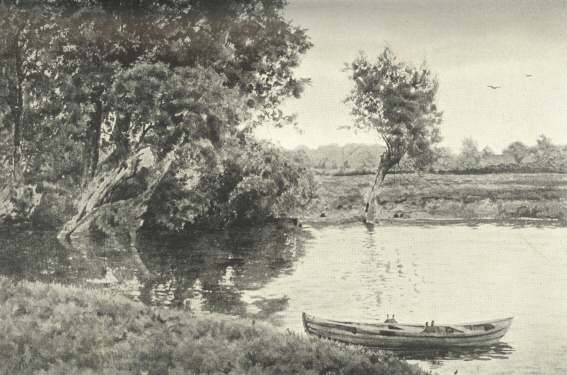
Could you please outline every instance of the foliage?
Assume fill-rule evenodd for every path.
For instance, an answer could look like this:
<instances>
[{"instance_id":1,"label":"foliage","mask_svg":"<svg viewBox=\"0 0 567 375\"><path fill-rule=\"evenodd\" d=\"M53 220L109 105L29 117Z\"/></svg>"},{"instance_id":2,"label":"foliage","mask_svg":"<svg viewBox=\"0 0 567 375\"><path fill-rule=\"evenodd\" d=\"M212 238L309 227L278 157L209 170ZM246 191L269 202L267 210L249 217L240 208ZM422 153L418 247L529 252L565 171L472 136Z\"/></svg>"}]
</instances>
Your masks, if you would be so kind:
<instances>
[{"instance_id":1,"label":"foliage","mask_svg":"<svg viewBox=\"0 0 567 375\"><path fill-rule=\"evenodd\" d=\"M470 169L479 168L481 159L482 156L477 144L472 138L466 138L463 140L461 152L458 158L458 162L460 167L464 169Z\"/></svg>"},{"instance_id":2,"label":"foliage","mask_svg":"<svg viewBox=\"0 0 567 375\"><path fill-rule=\"evenodd\" d=\"M550 139L544 135L542 135L537 139L535 147L532 150L533 159L533 163L549 170L555 170L559 169L564 166L567 161L565 157L567 154L561 149L552 143Z\"/></svg>"},{"instance_id":3,"label":"foliage","mask_svg":"<svg viewBox=\"0 0 567 375\"><path fill-rule=\"evenodd\" d=\"M128 135L132 127L154 126L151 109L157 102L142 101L143 108L137 109L138 115L132 118L116 113L124 109L119 101L113 100L112 91L120 80L126 78L134 85L134 81L149 78L142 74L126 73L122 70L143 70L144 65L160 65L176 71L205 66L222 79L222 84L239 92L250 108L274 112L283 98L294 95L302 90L301 80L295 78L291 70L297 63L300 55L310 46L303 31L284 22L279 13L283 5L279 2L250 0L241 2L229 2L221 6L215 2L181 1L153 3L149 2L138 3L133 15L128 2L111 5L101 0L82 5L65 20L69 34L60 42L61 68L73 81L72 104L80 105L82 116L86 121L82 136L85 143L84 167L92 178L96 172L102 123L109 125L107 132L112 134L107 145L120 150L114 156L128 157ZM158 88L161 97L153 97L162 102L184 92L165 92L176 89L165 84ZM140 98L147 87L147 82L138 84L136 97ZM180 75L178 79L187 83L194 77ZM166 75L154 79L171 79ZM132 100L128 108L137 105ZM205 97L200 106L206 106Z\"/></svg>"},{"instance_id":4,"label":"foliage","mask_svg":"<svg viewBox=\"0 0 567 375\"><path fill-rule=\"evenodd\" d=\"M296 214L306 207L313 198L315 191L313 176L301 163L291 159L277 148L265 143L249 142L246 147L239 150L235 158L227 162L224 176L231 176L232 180L228 178L222 180L227 184L220 188L226 191L225 186L231 186L228 196L217 197L213 211L222 212L229 217L229 221L241 222L255 222L262 221L268 218L276 218Z\"/></svg>"},{"instance_id":5,"label":"foliage","mask_svg":"<svg viewBox=\"0 0 567 375\"><path fill-rule=\"evenodd\" d=\"M23 185L13 186L9 185L0 189L0 224L19 224L31 218L40 202L42 197L42 193L38 191L37 186L29 185Z\"/></svg>"},{"instance_id":6,"label":"foliage","mask_svg":"<svg viewBox=\"0 0 567 375\"><path fill-rule=\"evenodd\" d=\"M480 151L476 142L470 138L463 140L463 146L460 154L455 155L448 149L437 149L435 160L430 169L435 172L474 173L539 173L546 172L567 173L567 147L553 144L547 136L540 136L532 147L517 141L510 144L499 154L491 152Z\"/></svg>"},{"instance_id":7,"label":"foliage","mask_svg":"<svg viewBox=\"0 0 567 375\"><path fill-rule=\"evenodd\" d=\"M373 221L376 208L376 186L381 186L390 170L395 166L407 155L418 169L423 169L432 163L434 155L432 148L434 144L440 141L439 131L437 126L441 121L441 115L435 103L438 86L437 80L426 67L416 68L398 61L389 48L385 48L373 64L362 54L345 68L350 72L354 87L345 100L351 107L351 113L354 117L354 128L375 131L382 138L387 150L381 155L377 173L365 206L366 220Z\"/></svg>"},{"instance_id":8,"label":"foliage","mask_svg":"<svg viewBox=\"0 0 567 375\"><path fill-rule=\"evenodd\" d=\"M25 182L69 184L81 182L83 192L93 193L87 185L118 172L125 165L134 166L128 180L100 186L114 186L115 191L138 191L130 185L140 183L134 161L142 148L150 149L158 162L171 152L197 158L174 166L206 170L210 164L196 165L200 160L222 158L224 143L231 143L237 134L270 121L280 126L294 119L279 108L286 98L299 97L308 81L295 75L301 57L311 46L304 30L283 19L284 0L243 0L225 2L192 0L150 1L56 0L48 2L29 1L3 1L0 7L3 16L0 22L3 67L0 78L0 131L7 135L0 161L11 166L13 171L21 171ZM87 203L91 208L110 203L112 194L100 193L104 201ZM175 169L173 175L187 172Z\"/></svg>"},{"instance_id":9,"label":"foliage","mask_svg":"<svg viewBox=\"0 0 567 375\"><path fill-rule=\"evenodd\" d=\"M429 169L432 171L451 171L457 169L457 158L453 153L451 149L444 147L435 147L433 153L434 151L434 161Z\"/></svg>"},{"instance_id":10,"label":"foliage","mask_svg":"<svg viewBox=\"0 0 567 375\"><path fill-rule=\"evenodd\" d=\"M296 158L300 158L303 164L309 166L314 169L319 173L357 173L368 171L373 174L378 166L378 156L386 149L380 145L362 144L348 144L341 146L334 144L329 144L312 149L305 147L299 147L289 152Z\"/></svg>"},{"instance_id":11,"label":"foliage","mask_svg":"<svg viewBox=\"0 0 567 375\"><path fill-rule=\"evenodd\" d=\"M32 144L35 134L42 131L40 124L49 107L45 99L49 95L51 64L51 58L46 48L50 43L50 37L56 34L53 21L56 16L49 5L43 2L33 1L16 2L12 1L4 1L0 7L0 130L4 130L7 138L5 159L10 165L13 182L20 183L30 182L29 179L22 181L24 174L33 175L31 164L38 159L40 154Z\"/></svg>"},{"instance_id":12,"label":"foliage","mask_svg":"<svg viewBox=\"0 0 567 375\"><path fill-rule=\"evenodd\" d=\"M426 66L416 68L398 61L389 48L385 48L373 63L362 54L346 67L355 85L346 100L351 106L351 111L355 121L353 127L357 129L376 131L383 141L387 149L381 162L386 171L396 164L407 154L416 159L418 165L429 163L432 155L431 147L440 140L437 126L441 120L441 114L437 109L435 102L438 85L437 81Z\"/></svg>"},{"instance_id":13,"label":"foliage","mask_svg":"<svg viewBox=\"0 0 567 375\"><path fill-rule=\"evenodd\" d=\"M245 110L244 101L236 90L228 88L224 85L223 77L210 68L178 68L171 70L161 62L154 64L139 64L118 74L111 91L111 95L118 129L114 133L110 141L114 141L123 147L115 147L112 157L122 160L129 153L135 153L145 147L151 147L161 158L177 145L195 143L204 137L219 147L223 135L230 135L230 126L236 126L242 118Z\"/></svg>"},{"instance_id":14,"label":"foliage","mask_svg":"<svg viewBox=\"0 0 567 375\"><path fill-rule=\"evenodd\" d=\"M483 148L481 152L481 158L487 158L491 157L495 155L495 152L488 146L487 146Z\"/></svg>"},{"instance_id":15,"label":"foliage","mask_svg":"<svg viewBox=\"0 0 567 375\"><path fill-rule=\"evenodd\" d=\"M197 373L270 374L294 373L319 374L328 371L339 374L423 374L421 370L384 354L336 345L325 341L304 338L297 335L276 333L263 325L221 317L199 318L183 311L150 307L101 291L25 282L16 282L0 278L0 372L24 374L114 374L167 373L174 374Z\"/></svg>"},{"instance_id":16,"label":"foliage","mask_svg":"<svg viewBox=\"0 0 567 375\"><path fill-rule=\"evenodd\" d=\"M179 164L173 170L182 171L177 173L169 173L156 192L150 204L148 218L150 223L170 229L179 230L191 225L219 228L234 224L261 223L268 219L297 214L306 208L315 195L315 185L312 174L305 166L302 160L295 160L286 155L283 151L267 143L260 143L243 136L237 144L225 144L222 157L213 154L201 155L201 159L207 158L205 162L199 162L198 181L189 184L189 179L194 179L195 175L182 172L191 170L190 163L194 163L196 157L180 158L175 162Z\"/></svg>"},{"instance_id":17,"label":"foliage","mask_svg":"<svg viewBox=\"0 0 567 375\"><path fill-rule=\"evenodd\" d=\"M529 148L521 142L516 141L516 142L511 143L503 152L504 155L510 155L518 165L528 156L529 152Z\"/></svg>"},{"instance_id":18,"label":"foliage","mask_svg":"<svg viewBox=\"0 0 567 375\"><path fill-rule=\"evenodd\" d=\"M303 30L284 20L281 13L286 2L265 0L230 1L224 3L193 1L151 2L128 2L86 1L49 1L49 8L41 2L2 2L3 21L2 27L5 44L10 46L14 44L9 36L18 34L19 29L12 30L18 22L26 25L25 51L33 57L24 58L26 66L34 67L35 78L50 78L54 86L52 92L44 93L43 101L64 100L59 120L76 124L80 130L76 140L85 142L96 103L102 105L101 120L112 121L116 102L111 102L109 94L111 88L124 69L129 69L138 64L162 63L171 68L207 66L223 78L223 84L243 94L249 106L265 112L262 118L267 120L269 111L273 120L282 120L285 116L276 109L284 98L299 96L306 81L296 77L293 72L302 54L311 46ZM18 55L13 51L3 47L4 58L12 60ZM7 98L15 98L13 87L5 91ZM30 24L31 15L34 15L35 24Z\"/></svg>"},{"instance_id":19,"label":"foliage","mask_svg":"<svg viewBox=\"0 0 567 375\"><path fill-rule=\"evenodd\" d=\"M408 172L422 169L429 172L469 174L488 173L539 173L546 172L567 173L567 146L554 144L548 137L542 136L531 146L518 141L512 142L500 154L485 146L481 151L476 141L471 138L464 139L462 148L458 154L454 153L450 148L434 146L432 150L431 163L423 168L417 168L412 159L406 156L400 162L393 172ZM290 152L295 156L302 157L306 164L314 169L316 173L326 175L355 175L375 173L379 163L375 156L384 150L378 145L371 146L364 144L350 144L345 146L331 145L324 145L315 149L303 148L298 148ZM346 162L350 163L348 168L338 168Z\"/></svg>"}]
</instances>

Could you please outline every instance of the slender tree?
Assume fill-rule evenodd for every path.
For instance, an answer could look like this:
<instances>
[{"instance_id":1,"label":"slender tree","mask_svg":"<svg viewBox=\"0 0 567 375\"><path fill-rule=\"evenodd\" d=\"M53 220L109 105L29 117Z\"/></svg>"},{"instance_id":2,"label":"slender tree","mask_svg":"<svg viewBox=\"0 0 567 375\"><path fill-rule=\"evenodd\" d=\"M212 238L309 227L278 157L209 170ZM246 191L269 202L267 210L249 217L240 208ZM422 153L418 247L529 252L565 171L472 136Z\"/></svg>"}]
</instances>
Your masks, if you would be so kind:
<instances>
[{"instance_id":1,"label":"slender tree","mask_svg":"<svg viewBox=\"0 0 567 375\"><path fill-rule=\"evenodd\" d=\"M468 170L478 168L480 167L480 163L482 158L482 154L479 150L477 142L473 138L468 137L462 140L462 144L461 151L458 157L459 168L463 170Z\"/></svg>"},{"instance_id":2,"label":"slender tree","mask_svg":"<svg viewBox=\"0 0 567 375\"><path fill-rule=\"evenodd\" d=\"M25 166L22 162L22 153L24 145L24 137L28 123L27 119L30 108L34 105L32 92L42 85L38 82L48 78L43 74L46 70L45 37L50 16L47 7L40 6L33 1L25 1L21 3L12 1L3 1L0 6L0 128L9 129L10 147L10 159L12 178L13 183L17 184L21 183Z\"/></svg>"},{"instance_id":3,"label":"slender tree","mask_svg":"<svg viewBox=\"0 0 567 375\"><path fill-rule=\"evenodd\" d=\"M403 62L399 62L389 48L385 48L373 63L362 53L346 67L354 86L345 101L350 105L354 121L353 128L357 129L375 131L387 148L380 157L378 169L365 208L367 220L373 220L373 211L369 210L371 204L375 204L376 187L380 187L389 172L405 155L418 161L431 160L433 155L432 145L440 141L438 126L441 120L441 115L436 106L437 81L425 64L420 69Z\"/></svg>"}]
</instances>

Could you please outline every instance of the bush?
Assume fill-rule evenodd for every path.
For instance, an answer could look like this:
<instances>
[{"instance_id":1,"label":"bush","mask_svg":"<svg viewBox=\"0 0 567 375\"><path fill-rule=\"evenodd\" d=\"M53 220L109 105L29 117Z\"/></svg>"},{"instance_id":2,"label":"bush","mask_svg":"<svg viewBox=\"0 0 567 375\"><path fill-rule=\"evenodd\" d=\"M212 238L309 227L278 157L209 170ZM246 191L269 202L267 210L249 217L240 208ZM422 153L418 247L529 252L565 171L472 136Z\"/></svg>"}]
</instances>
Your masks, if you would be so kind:
<instances>
[{"instance_id":1,"label":"bush","mask_svg":"<svg viewBox=\"0 0 567 375\"><path fill-rule=\"evenodd\" d=\"M313 175L301 161L287 155L283 150L268 143L261 143L248 139L236 145L225 145L223 158L209 157L198 173L198 182L194 184L188 183L188 178L181 173L169 173L159 186L150 203L147 216L149 226L165 227L170 230L181 230L188 226L202 226L218 228L238 224L259 224L274 218L296 216L307 207L315 195L316 187ZM191 168L189 162L177 160L174 170L186 170Z\"/></svg>"},{"instance_id":2,"label":"bush","mask_svg":"<svg viewBox=\"0 0 567 375\"><path fill-rule=\"evenodd\" d=\"M0 224L23 224L27 223L40 203L42 196L42 194L35 185L20 185L14 186L8 185L4 187L0 187Z\"/></svg>"}]
</instances>

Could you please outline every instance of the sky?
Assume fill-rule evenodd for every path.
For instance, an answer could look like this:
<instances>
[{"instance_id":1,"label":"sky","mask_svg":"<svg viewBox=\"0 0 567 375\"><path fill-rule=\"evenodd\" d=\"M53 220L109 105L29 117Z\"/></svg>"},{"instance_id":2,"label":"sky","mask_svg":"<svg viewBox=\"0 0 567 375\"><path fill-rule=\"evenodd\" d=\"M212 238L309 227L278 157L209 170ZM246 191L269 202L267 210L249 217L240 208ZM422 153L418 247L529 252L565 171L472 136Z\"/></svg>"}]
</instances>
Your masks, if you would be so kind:
<instances>
[{"instance_id":1,"label":"sky","mask_svg":"<svg viewBox=\"0 0 567 375\"><path fill-rule=\"evenodd\" d=\"M439 80L438 106L444 113L441 129L443 140L441 145L458 151L464 137L473 137L481 148L487 146L497 152L516 140L532 145L540 134L548 135L555 143L567 144L567 1L487 0L475 1L453 0L290 0L284 16L295 24L306 29L314 46L303 59L296 73L313 81L301 98L285 104L285 111L297 114L300 132L292 128L276 129L268 127L259 130L257 134L289 149L302 145L316 147L325 144L368 143L377 142L376 134L353 131L339 128L352 124L352 118L343 100L351 88L347 73L343 71L344 64L354 59L361 50L373 59L388 45L402 61L420 65L424 60ZM489 89L487 85L502 86L497 90Z\"/></svg>"}]
</instances>

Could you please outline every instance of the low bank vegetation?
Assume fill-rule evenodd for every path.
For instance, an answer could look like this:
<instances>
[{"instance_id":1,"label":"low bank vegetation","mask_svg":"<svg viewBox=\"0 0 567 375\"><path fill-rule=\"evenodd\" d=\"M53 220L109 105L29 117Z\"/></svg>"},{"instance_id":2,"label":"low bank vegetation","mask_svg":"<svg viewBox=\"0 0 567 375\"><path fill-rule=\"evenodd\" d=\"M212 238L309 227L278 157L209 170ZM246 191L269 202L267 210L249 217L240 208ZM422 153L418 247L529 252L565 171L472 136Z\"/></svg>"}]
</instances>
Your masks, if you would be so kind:
<instances>
[{"instance_id":1,"label":"low bank vegetation","mask_svg":"<svg viewBox=\"0 0 567 375\"><path fill-rule=\"evenodd\" d=\"M491 174L487 175L415 174L396 174L388 176L377 199L380 207L379 219L454 220L492 220L496 221L539 220L565 222L567 218L567 176L562 174ZM311 213L309 221L325 222L345 222L362 220L361 214L367 192L370 188L372 180L371 176L317 176L319 197Z\"/></svg>"},{"instance_id":2,"label":"low bank vegetation","mask_svg":"<svg viewBox=\"0 0 567 375\"><path fill-rule=\"evenodd\" d=\"M152 308L125 298L100 291L28 282L15 282L1 277L0 285L0 373L13 374L253 374L424 374L422 370L382 353L372 353L290 333L284 334L276 332L266 326L249 321L214 316L210 318L197 317L186 311Z\"/></svg>"}]
</instances>

